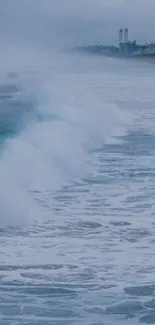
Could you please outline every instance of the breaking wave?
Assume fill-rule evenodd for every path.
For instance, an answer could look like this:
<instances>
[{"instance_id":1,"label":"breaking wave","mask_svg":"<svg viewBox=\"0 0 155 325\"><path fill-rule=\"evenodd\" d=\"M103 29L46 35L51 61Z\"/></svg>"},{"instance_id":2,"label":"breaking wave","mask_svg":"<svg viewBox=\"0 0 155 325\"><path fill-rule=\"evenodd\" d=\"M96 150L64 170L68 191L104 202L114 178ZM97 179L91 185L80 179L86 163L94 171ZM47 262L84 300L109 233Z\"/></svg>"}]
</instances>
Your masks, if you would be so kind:
<instances>
[{"instance_id":1,"label":"breaking wave","mask_svg":"<svg viewBox=\"0 0 155 325\"><path fill-rule=\"evenodd\" d=\"M48 191L55 191L69 181L83 176L86 172L93 155L93 151L101 147L115 135L119 135L125 128L126 117L115 103L109 103L104 100L101 89L100 93L96 94L96 89L100 81L94 73L94 70L90 71L89 79L86 71L83 71L82 61L82 57L77 57L77 65L74 58L72 62L70 57L64 56L62 60L60 58L49 68L40 73L34 71L28 74L8 77L8 81L1 85L0 92L0 126L1 148L0 171L0 189L1 223L17 224L38 216L41 211L37 201L33 199L32 193ZM104 73L102 79L104 86ZM93 78L93 83L89 82Z\"/></svg>"}]
</instances>

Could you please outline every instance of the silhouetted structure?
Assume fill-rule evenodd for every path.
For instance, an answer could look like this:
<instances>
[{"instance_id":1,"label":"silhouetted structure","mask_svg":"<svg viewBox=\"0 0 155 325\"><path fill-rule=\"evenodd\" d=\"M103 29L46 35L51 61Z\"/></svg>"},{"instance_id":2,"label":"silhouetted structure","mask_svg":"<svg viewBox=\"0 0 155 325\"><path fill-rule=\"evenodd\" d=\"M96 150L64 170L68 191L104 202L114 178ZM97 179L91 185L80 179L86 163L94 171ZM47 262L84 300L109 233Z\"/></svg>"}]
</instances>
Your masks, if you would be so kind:
<instances>
[{"instance_id":1,"label":"silhouetted structure","mask_svg":"<svg viewBox=\"0 0 155 325\"><path fill-rule=\"evenodd\" d=\"M128 38L128 28L123 29L122 27L119 31L119 42L118 46L114 46L94 45L83 47L74 48L74 50L79 51L95 54L101 54L103 55L121 58L154 58L155 60L155 45L152 41L152 43L143 45L137 44L135 40L133 41L129 41Z\"/></svg>"}]
</instances>

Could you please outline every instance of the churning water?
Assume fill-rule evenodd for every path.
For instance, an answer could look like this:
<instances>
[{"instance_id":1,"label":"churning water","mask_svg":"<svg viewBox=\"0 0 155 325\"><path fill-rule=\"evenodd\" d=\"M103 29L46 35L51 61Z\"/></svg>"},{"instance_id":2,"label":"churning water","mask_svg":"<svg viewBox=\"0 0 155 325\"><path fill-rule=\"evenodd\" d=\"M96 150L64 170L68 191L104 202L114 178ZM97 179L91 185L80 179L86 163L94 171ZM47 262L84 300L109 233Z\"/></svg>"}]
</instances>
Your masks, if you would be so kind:
<instances>
[{"instance_id":1,"label":"churning water","mask_svg":"<svg viewBox=\"0 0 155 325\"><path fill-rule=\"evenodd\" d=\"M155 95L154 91L155 77L155 66L144 63L129 62L90 56L51 53L43 64L36 62L33 66L18 68L18 59L13 67L1 68L0 101L0 277L0 325L69 325L81 324L85 325L136 324L140 323L155 324L155 288L154 277L155 263L154 254L155 232L154 190L155 186Z\"/></svg>"}]
</instances>

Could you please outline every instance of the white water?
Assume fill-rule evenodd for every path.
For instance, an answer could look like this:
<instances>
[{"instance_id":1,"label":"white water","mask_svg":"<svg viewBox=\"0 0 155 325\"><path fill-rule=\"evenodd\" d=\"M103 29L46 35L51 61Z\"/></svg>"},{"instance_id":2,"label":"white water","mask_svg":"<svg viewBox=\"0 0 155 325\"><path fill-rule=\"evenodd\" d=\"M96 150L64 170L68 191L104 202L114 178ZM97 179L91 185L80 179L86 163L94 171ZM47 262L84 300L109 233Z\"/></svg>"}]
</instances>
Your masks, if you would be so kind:
<instances>
[{"instance_id":1,"label":"white water","mask_svg":"<svg viewBox=\"0 0 155 325\"><path fill-rule=\"evenodd\" d=\"M29 91L32 84L31 97L34 90L35 102L35 109L32 108L32 118L16 138L7 139L5 143L5 148L1 154L1 184L0 199L2 210L2 222L14 224L36 217L36 213L34 209L34 202L30 195L30 191L34 191L57 190L60 186L64 185L69 181L84 175L89 167L89 162L92 158L91 151L101 147L107 142L110 141L112 136L122 134L125 130L125 124L129 122L127 114L114 103L109 103L104 99L103 92L106 82L105 62L100 60L97 65L104 64L99 73L96 69L95 64L95 59L82 58L77 56L76 60L69 55L67 56L54 56L55 60L53 66L44 67L44 72L37 71L25 76L24 81L21 73L22 87L28 87L23 92ZM6 206L6 197L10 204ZM41 82L36 81L42 78ZM22 94L26 97L25 93Z\"/></svg>"},{"instance_id":2,"label":"white water","mask_svg":"<svg viewBox=\"0 0 155 325\"><path fill-rule=\"evenodd\" d=\"M57 55L51 54L53 61L42 62L41 68L34 64L31 70L25 66L16 74L4 79L5 88L1 88L1 108L2 120L7 126L8 116L2 115L3 110L9 113L9 122L12 118L12 134L7 131L2 135L0 169L1 177L0 194L1 216L1 246L3 250L1 257L0 274L1 278L0 289L3 299L0 305L2 324L39 325L55 323L56 325L67 324L102 324L103 319L105 324L136 324L139 320L145 324L154 321L154 278L154 182L154 91L153 86L155 75L152 66L147 64L127 63L123 61L84 56ZM11 92L8 82L18 87Z\"/></svg>"}]
</instances>

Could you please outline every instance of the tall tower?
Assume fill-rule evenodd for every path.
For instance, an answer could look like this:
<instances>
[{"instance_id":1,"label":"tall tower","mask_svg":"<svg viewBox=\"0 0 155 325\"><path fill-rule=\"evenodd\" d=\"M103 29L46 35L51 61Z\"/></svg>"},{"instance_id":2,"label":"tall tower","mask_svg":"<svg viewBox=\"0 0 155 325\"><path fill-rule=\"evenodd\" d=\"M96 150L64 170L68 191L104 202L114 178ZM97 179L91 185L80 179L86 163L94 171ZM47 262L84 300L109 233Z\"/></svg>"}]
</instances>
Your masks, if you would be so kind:
<instances>
[{"instance_id":1,"label":"tall tower","mask_svg":"<svg viewBox=\"0 0 155 325\"><path fill-rule=\"evenodd\" d=\"M128 28L125 28L124 33L124 42L127 43L128 41Z\"/></svg>"},{"instance_id":2,"label":"tall tower","mask_svg":"<svg viewBox=\"0 0 155 325\"><path fill-rule=\"evenodd\" d=\"M119 31L119 43L122 43L123 41L123 29L122 27Z\"/></svg>"},{"instance_id":3,"label":"tall tower","mask_svg":"<svg viewBox=\"0 0 155 325\"><path fill-rule=\"evenodd\" d=\"M122 54L123 54L124 50L123 36L123 29L122 27L119 31L119 53Z\"/></svg>"}]
</instances>

